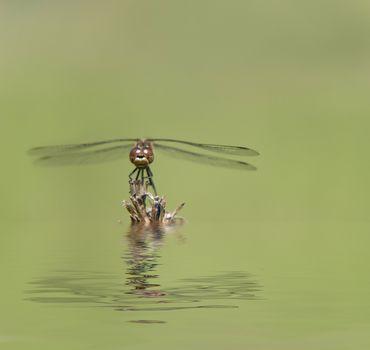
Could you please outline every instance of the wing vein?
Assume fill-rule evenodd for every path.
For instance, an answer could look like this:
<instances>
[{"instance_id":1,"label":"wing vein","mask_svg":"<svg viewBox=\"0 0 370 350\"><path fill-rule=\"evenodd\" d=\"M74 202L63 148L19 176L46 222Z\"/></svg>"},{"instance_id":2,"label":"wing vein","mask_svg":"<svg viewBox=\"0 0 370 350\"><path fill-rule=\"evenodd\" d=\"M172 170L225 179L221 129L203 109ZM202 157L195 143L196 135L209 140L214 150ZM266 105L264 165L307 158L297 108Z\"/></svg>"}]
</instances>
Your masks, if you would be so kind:
<instances>
[{"instance_id":1,"label":"wing vein","mask_svg":"<svg viewBox=\"0 0 370 350\"><path fill-rule=\"evenodd\" d=\"M256 170L256 167L248 163L241 161L230 159L192 152L171 146L167 146L159 144L155 147L166 152L170 155L176 156L176 158L181 157L193 161L207 164L211 165L224 167L235 168L245 170Z\"/></svg>"},{"instance_id":2,"label":"wing vein","mask_svg":"<svg viewBox=\"0 0 370 350\"><path fill-rule=\"evenodd\" d=\"M157 141L162 142L168 142L181 144L188 145L194 147L203 149L208 151L227 154L233 155L246 156L256 156L260 154L253 149L242 146L223 145L213 144L205 144L192 142L188 141L171 139L163 138L150 139L156 144Z\"/></svg>"}]
</instances>

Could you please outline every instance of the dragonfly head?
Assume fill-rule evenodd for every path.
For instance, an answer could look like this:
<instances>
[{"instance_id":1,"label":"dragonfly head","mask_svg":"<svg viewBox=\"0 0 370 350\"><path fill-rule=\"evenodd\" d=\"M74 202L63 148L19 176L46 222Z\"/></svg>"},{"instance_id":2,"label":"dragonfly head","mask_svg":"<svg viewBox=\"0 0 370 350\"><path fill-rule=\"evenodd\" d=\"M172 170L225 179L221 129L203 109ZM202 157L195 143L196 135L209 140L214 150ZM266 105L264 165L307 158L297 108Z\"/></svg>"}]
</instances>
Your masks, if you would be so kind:
<instances>
[{"instance_id":1,"label":"dragonfly head","mask_svg":"<svg viewBox=\"0 0 370 350\"><path fill-rule=\"evenodd\" d=\"M154 158L154 155L152 143L148 141L144 140L145 141L138 141L135 146L131 149L129 156L131 162L138 168L146 168L149 164L153 162Z\"/></svg>"}]
</instances>

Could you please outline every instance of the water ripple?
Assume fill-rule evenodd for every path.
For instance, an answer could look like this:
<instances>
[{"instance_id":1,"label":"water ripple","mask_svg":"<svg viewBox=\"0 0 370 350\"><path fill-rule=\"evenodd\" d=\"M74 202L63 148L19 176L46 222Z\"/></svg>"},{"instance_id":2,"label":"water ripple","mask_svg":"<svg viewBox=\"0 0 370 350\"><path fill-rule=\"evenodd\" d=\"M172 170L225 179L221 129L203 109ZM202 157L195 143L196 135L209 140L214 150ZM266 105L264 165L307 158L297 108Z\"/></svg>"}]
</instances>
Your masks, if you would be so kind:
<instances>
[{"instance_id":1,"label":"water ripple","mask_svg":"<svg viewBox=\"0 0 370 350\"><path fill-rule=\"evenodd\" d=\"M261 287L250 274L240 271L228 271L207 276L182 279L173 281L173 285L162 289L160 285L160 277L156 271L160 257L160 249L163 243L164 233L156 228L156 230L130 230L127 236L127 248L122 257L126 273L125 282L122 281L122 276L105 272L74 270L61 270L52 272L49 276L39 278L29 282L30 287L26 290L27 300L40 303L48 303L78 306L97 307L107 307L121 312L144 311L164 311L211 308L238 308L236 301L247 300L258 300Z\"/></svg>"}]
</instances>

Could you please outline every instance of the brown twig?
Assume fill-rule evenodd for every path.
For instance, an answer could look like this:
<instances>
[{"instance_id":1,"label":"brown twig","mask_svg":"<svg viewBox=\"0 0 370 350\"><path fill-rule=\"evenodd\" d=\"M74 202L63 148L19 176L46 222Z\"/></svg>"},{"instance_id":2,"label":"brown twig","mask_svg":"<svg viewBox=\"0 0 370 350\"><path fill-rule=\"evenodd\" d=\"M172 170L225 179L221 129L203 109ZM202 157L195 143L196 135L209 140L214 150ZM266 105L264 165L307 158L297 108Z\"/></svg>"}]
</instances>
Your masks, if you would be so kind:
<instances>
[{"instance_id":1,"label":"brown twig","mask_svg":"<svg viewBox=\"0 0 370 350\"><path fill-rule=\"evenodd\" d=\"M147 184L143 184L142 180L130 180L129 184L130 188L130 201L126 200L122 201L122 205L129 212L132 223L144 223L148 224L153 223L171 224L182 219L177 217L178 212L182 209L185 204L184 202L173 212L166 211L166 196L155 196L147 191Z\"/></svg>"}]
</instances>

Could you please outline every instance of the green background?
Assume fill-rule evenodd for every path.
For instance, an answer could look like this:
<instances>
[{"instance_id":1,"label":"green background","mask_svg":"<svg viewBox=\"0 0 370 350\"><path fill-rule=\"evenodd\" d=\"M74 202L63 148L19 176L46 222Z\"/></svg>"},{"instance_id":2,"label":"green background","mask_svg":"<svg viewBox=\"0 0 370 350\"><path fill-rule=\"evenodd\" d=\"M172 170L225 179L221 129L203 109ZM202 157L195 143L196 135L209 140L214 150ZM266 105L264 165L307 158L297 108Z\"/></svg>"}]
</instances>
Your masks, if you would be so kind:
<instances>
[{"instance_id":1,"label":"green background","mask_svg":"<svg viewBox=\"0 0 370 350\"><path fill-rule=\"evenodd\" d=\"M274 349L368 349L370 345L369 326L369 179L370 4L366 1L125 1L27 1L0 1L0 107L1 129L0 239L1 285L0 345L7 349L141 349L148 346L153 348ZM113 296L127 292L126 273L130 254L126 233L130 223L119 202L127 196L127 174L133 169L128 159L83 167L36 167L26 152L34 146L95 141L114 137L170 137L198 142L243 145L257 149L262 155L248 160L259 168L255 173L206 166L157 154L153 166L158 192L167 194L170 209L186 201L182 214L188 221L179 234L169 234L155 252L157 281L171 297L171 290L184 288L182 279L214 277L201 288L210 288L214 294L205 294L199 289L192 291L193 303L201 308L158 310L157 299L140 298L123 301L135 304L135 311L117 312ZM43 303L27 300L42 293L31 283L47 277L51 294L72 295L70 288L49 282L61 274L64 279L75 275L80 292L87 298L96 292L113 307L98 308L96 303ZM232 299L234 284L219 276L240 272L238 283L252 279L259 286L256 300ZM188 306L189 299L176 295L170 303ZM140 319L164 321L155 325L127 322ZM155 310L139 310L149 302ZM103 274L110 282L106 284L95 273ZM238 308L203 308L215 305Z\"/></svg>"}]
</instances>

